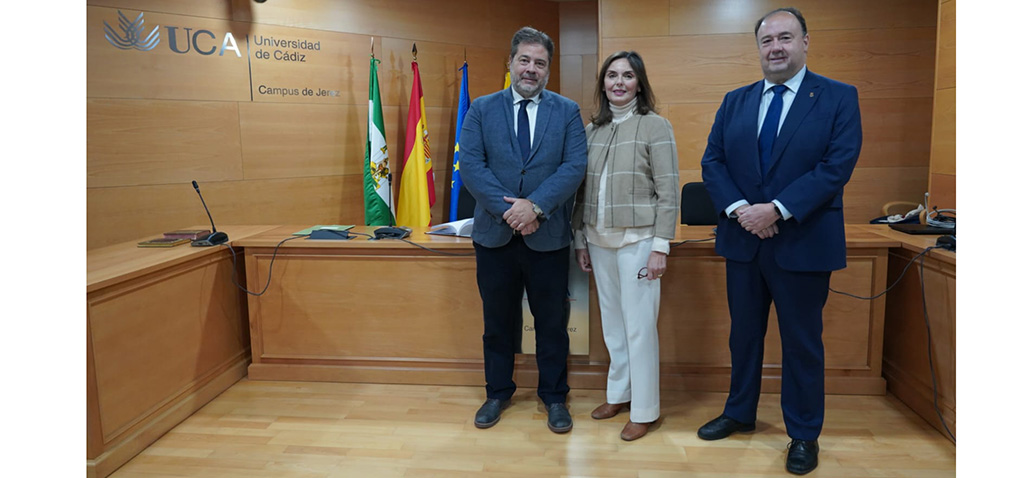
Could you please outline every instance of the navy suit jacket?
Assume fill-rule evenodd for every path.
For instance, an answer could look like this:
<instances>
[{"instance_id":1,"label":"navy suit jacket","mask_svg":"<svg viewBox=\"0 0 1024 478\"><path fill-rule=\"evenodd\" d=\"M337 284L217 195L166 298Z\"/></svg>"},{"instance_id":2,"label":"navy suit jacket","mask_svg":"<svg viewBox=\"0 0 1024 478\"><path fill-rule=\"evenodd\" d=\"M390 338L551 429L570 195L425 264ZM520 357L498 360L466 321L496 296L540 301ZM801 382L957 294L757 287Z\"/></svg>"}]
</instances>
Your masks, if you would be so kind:
<instances>
[{"instance_id":1,"label":"navy suit jacket","mask_svg":"<svg viewBox=\"0 0 1024 478\"><path fill-rule=\"evenodd\" d=\"M777 198L794 217L778 223L780 232L770 240L775 241L775 260L782 269L794 271L833 271L846 267L846 256L843 208L843 187L849 181L861 149L862 133L857 88L813 73L808 70L776 139L767 173L762 177L758 148L758 117L763 85L762 81L728 92L718 111L701 164L704 183L719 214L715 252L728 259L743 262L752 261L762 240L742 228L737 220L726 217L724 209L744 198L751 204L770 202Z\"/></svg>"},{"instance_id":2,"label":"navy suit jacket","mask_svg":"<svg viewBox=\"0 0 1024 478\"><path fill-rule=\"evenodd\" d=\"M571 100L544 89L536 114L532 152L524 163L514 129L513 100L510 88L474 100L464 120L460 138L460 172L463 183L476 200L472 239L485 247L499 247L509 243L514 231L501 217L512 205L503 200L503 196L530 199L542 209L546 218L537 231L523 237L528 247L537 251L553 251L568 246L572 238L569 222L574 196L583 179L587 163L586 138L578 105Z\"/></svg>"}]
</instances>

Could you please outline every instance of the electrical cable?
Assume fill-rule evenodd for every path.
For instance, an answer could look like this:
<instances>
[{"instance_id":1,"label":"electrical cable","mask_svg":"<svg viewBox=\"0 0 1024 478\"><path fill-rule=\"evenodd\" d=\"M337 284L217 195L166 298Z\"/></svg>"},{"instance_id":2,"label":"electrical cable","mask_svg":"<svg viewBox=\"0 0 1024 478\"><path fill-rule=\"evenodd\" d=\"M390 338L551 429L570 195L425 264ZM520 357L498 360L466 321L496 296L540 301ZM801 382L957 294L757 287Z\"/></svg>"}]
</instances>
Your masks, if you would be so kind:
<instances>
[{"instance_id":1,"label":"electrical cable","mask_svg":"<svg viewBox=\"0 0 1024 478\"><path fill-rule=\"evenodd\" d=\"M676 247L683 244L690 243L695 243L711 241L715 239L715 237L709 237L711 238L699 239L689 239L683 240L679 242L670 244L670 248Z\"/></svg>"},{"instance_id":2,"label":"electrical cable","mask_svg":"<svg viewBox=\"0 0 1024 478\"><path fill-rule=\"evenodd\" d=\"M433 249L422 245L412 241L402 238L401 241L415 246L425 250L439 254L451 256L474 256L476 252L464 253L455 253Z\"/></svg>"},{"instance_id":3,"label":"electrical cable","mask_svg":"<svg viewBox=\"0 0 1024 478\"><path fill-rule=\"evenodd\" d=\"M928 252L939 247L935 246L930 246L909 261L907 265L893 283L892 285L876 295L869 297L862 297L849 293L836 290L830 286L829 289L832 292L858 299L865 300L873 300L886 294L898 284L912 265L921 257Z\"/></svg>"},{"instance_id":4,"label":"electrical cable","mask_svg":"<svg viewBox=\"0 0 1024 478\"><path fill-rule=\"evenodd\" d=\"M268 289L271 281L274 262L279 249L284 242L304 237L309 237L309 235L296 236L288 237L279 242L275 248L270 262L267 282L263 290L258 293L253 292L240 285L237 280L237 259L236 254L232 246L228 243L223 244L228 248L232 255L232 263L233 265L231 278L234 285L243 291L250 295L257 296L262 296Z\"/></svg>"}]
</instances>

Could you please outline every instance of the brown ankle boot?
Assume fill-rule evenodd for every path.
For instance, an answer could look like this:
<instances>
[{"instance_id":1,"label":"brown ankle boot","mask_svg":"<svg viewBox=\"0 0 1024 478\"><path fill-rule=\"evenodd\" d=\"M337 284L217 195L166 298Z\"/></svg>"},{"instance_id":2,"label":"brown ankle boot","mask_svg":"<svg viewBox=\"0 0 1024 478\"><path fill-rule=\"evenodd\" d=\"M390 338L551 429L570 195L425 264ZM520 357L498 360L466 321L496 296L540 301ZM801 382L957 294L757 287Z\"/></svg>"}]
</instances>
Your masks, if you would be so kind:
<instances>
[{"instance_id":1,"label":"brown ankle boot","mask_svg":"<svg viewBox=\"0 0 1024 478\"><path fill-rule=\"evenodd\" d=\"M652 423L637 423L630 421L625 426L620 434L620 438L625 441L632 441L640 438L646 435Z\"/></svg>"},{"instance_id":2,"label":"brown ankle boot","mask_svg":"<svg viewBox=\"0 0 1024 478\"><path fill-rule=\"evenodd\" d=\"M591 413L591 417L598 420L610 418L616 416L617 414L628 406L629 402L624 402L626 403L614 404L604 403L598 407Z\"/></svg>"}]
</instances>

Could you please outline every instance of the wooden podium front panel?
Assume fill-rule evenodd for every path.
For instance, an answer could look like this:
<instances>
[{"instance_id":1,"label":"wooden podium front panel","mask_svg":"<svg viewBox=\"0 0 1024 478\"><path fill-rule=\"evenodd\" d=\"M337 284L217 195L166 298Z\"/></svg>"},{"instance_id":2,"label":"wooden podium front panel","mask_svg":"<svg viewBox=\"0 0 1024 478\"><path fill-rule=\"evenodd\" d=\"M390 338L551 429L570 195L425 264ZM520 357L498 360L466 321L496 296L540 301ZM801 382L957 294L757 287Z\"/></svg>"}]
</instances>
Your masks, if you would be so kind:
<instances>
[{"instance_id":1,"label":"wooden podium front panel","mask_svg":"<svg viewBox=\"0 0 1024 478\"><path fill-rule=\"evenodd\" d=\"M87 292L88 333L88 390L87 475L101 477L109 474L242 377L249 358L249 339L244 320L246 311L241 293L231 282L232 260L227 250L181 250L173 252L187 256L174 265ZM130 243L123 246L127 255L147 255ZM172 251L151 251L152 255L169 255Z\"/></svg>"},{"instance_id":2,"label":"wooden podium front panel","mask_svg":"<svg viewBox=\"0 0 1024 478\"><path fill-rule=\"evenodd\" d=\"M726 292L725 260L716 256L669 259L669 271L663 279L661 313L659 319L660 349L662 361L680 366L695 365L729 368L730 364L728 341L730 321ZM826 368L838 370L868 370L872 327L872 308L871 303L833 293L829 297L823 313L824 326L823 338L826 343ZM863 296L871 296L871 277L875 263L874 258L851 258L847 268L832 275L831 286L835 289ZM782 355L776 313L773 306L770 315L765 344L765 367L781 366Z\"/></svg>"},{"instance_id":3,"label":"wooden podium front panel","mask_svg":"<svg viewBox=\"0 0 1024 478\"><path fill-rule=\"evenodd\" d=\"M483 385L481 301L476 287L474 256L451 256L425 251L399 241L369 241L361 237L347 241L314 241L299 239L286 242L278 251L269 288L262 297L249 297L253 358L249 379L347 381ZM673 247L663 284L659 325L662 386L667 389L727 391L730 371L728 340L730 326L725 277L725 260L715 254L711 241ZM880 369L885 297L869 301L831 294L825 309L826 390L830 393L882 394L886 388ZM848 267L831 275L834 289L866 297L884 290L888 249L897 243L856 227L848 231ZM609 358L603 342L595 287L590 285L589 354L570 356L569 379L573 388L604 388ZM271 257L277 242L303 227L282 227L239 242L246 248L249 289L261 290L267 282ZM779 391L782 357L777 325L773 312L766 337L764 391ZM413 233L409 240L453 254L472 254L471 241ZM535 358L531 355L518 356L515 380L523 388L537 385ZM680 227L676 240L708 238L711 227ZM373 228L356 228L359 233Z\"/></svg>"},{"instance_id":4,"label":"wooden podium front panel","mask_svg":"<svg viewBox=\"0 0 1024 478\"><path fill-rule=\"evenodd\" d=\"M273 277L265 294L251 301L251 317L254 330L254 362L261 363L288 360L324 361L337 360L482 360L482 309L475 278L475 261L473 257L448 257L365 255L344 252L328 255L283 251L274 259ZM249 255L250 285L263 289L270 271L271 254L256 253Z\"/></svg>"},{"instance_id":5,"label":"wooden podium front panel","mask_svg":"<svg viewBox=\"0 0 1024 478\"><path fill-rule=\"evenodd\" d=\"M918 260L924 262L923 274L919 262L913 262L904 277L891 291L886 310L887 321L885 335L883 374L888 381L890 391L949 439L935 410L931 368L929 364L929 346L931 348L939 410L951 432L956 434L956 274L955 255L947 251L934 250ZM928 236L927 241L919 238L906 238L908 242L915 241L923 244L891 251L890 282L894 282L901 271L927 246L926 242L934 243L935 236ZM929 331L926 324L930 324L931 341L929 344Z\"/></svg>"}]
</instances>

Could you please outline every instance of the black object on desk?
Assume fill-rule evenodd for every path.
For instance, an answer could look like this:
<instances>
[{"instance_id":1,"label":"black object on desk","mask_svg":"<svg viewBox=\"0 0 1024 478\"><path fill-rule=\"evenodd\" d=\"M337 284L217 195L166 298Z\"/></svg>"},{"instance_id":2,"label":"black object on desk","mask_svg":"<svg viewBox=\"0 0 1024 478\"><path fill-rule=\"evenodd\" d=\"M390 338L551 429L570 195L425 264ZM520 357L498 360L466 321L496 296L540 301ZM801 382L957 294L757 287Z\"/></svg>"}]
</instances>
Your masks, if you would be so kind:
<instances>
[{"instance_id":1,"label":"black object on desk","mask_svg":"<svg viewBox=\"0 0 1024 478\"><path fill-rule=\"evenodd\" d=\"M956 231L955 227L951 228L937 227L925 224L889 224L890 228L897 231L915 235L955 235Z\"/></svg>"},{"instance_id":2,"label":"black object on desk","mask_svg":"<svg viewBox=\"0 0 1024 478\"><path fill-rule=\"evenodd\" d=\"M351 238L347 230L319 229L310 232L308 239L321 240L321 239L332 240L347 240Z\"/></svg>"}]
</instances>

